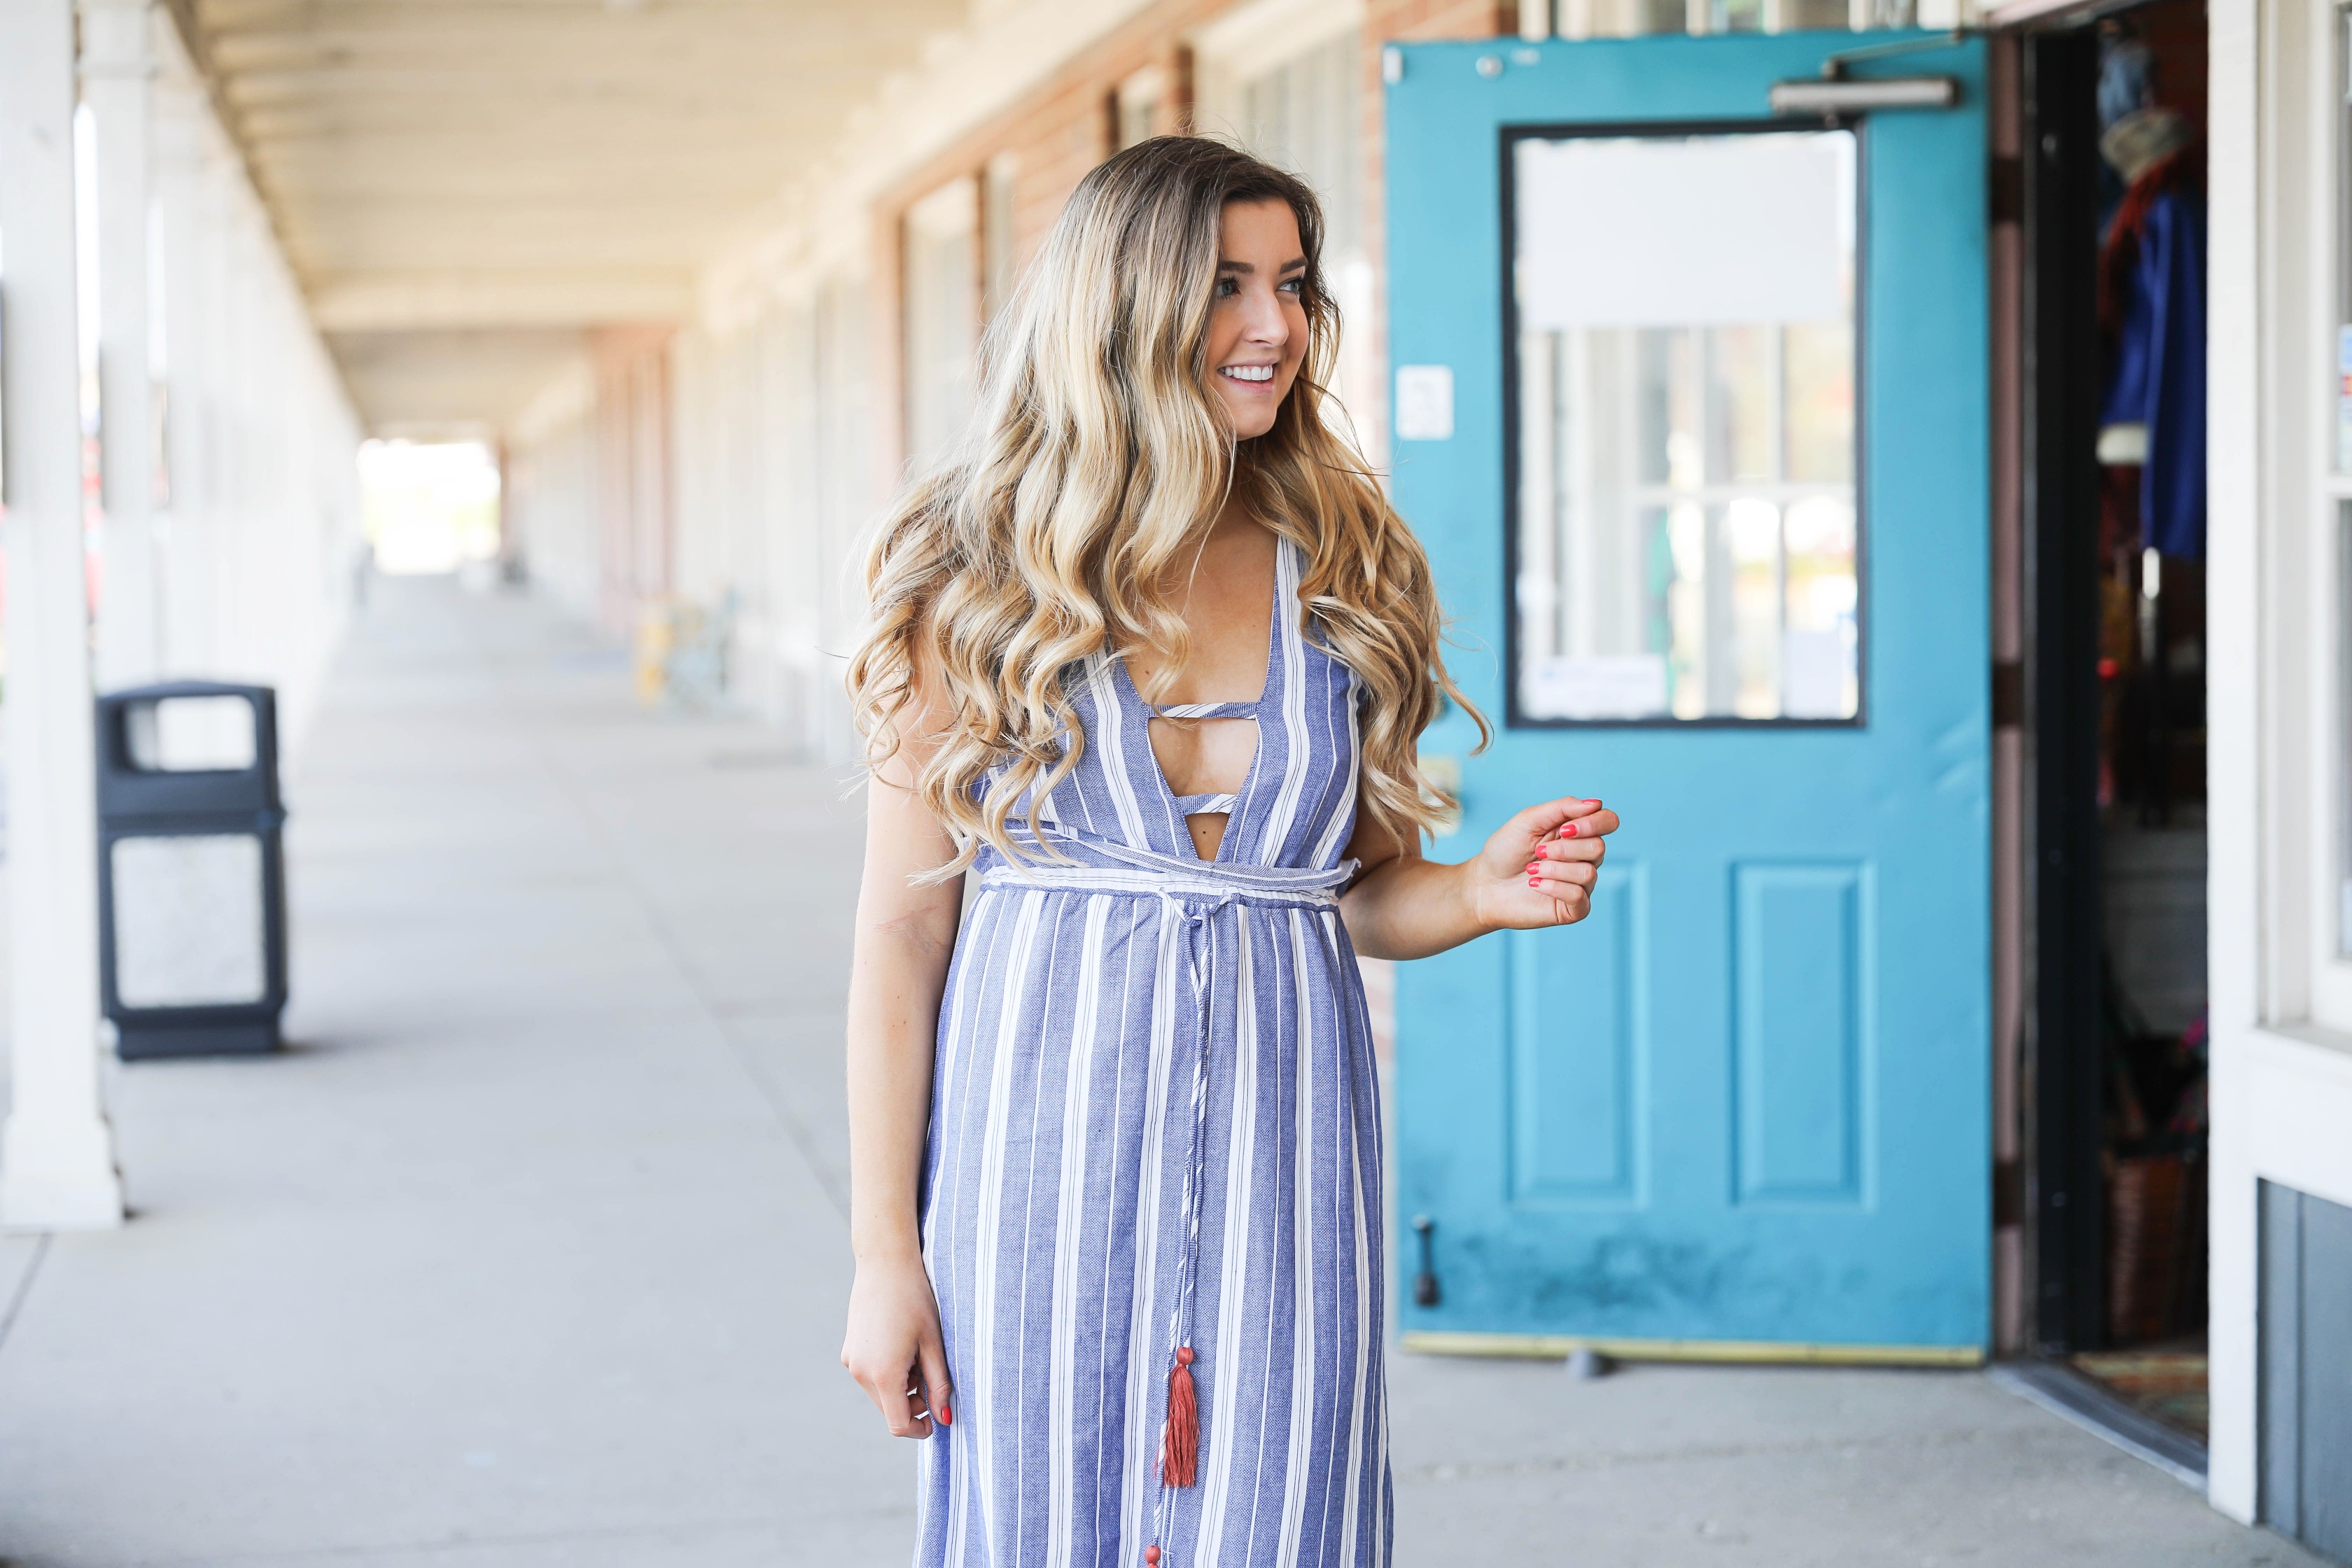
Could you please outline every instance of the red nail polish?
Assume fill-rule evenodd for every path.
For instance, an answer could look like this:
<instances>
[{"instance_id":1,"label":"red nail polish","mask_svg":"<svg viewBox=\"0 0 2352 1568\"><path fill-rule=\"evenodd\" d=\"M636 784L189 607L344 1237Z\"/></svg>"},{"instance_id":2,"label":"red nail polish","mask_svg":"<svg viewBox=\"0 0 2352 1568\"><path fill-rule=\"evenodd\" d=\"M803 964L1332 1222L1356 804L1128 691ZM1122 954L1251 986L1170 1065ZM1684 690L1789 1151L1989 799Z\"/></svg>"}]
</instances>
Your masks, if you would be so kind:
<instances>
[{"instance_id":1,"label":"red nail polish","mask_svg":"<svg viewBox=\"0 0 2352 1568\"><path fill-rule=\"evenodd\" d=\"M944 1426L951 1426L952 1422L950 1410L947 1402L943 1399L940 1404L940 1422Z\"/></svg>"},{"instance_id":2,"label":"red nail polish","mask_svg":"<svg viewBox=\"0 0 2352 1568\"><path fill-rule=\"evenodd\" d=\"M1535 854L1538 859L1547 858L1549 854L1548 845L1538 843L1535 850Z\"/></svg>"},{"instance_id":3,"label":"red nail polish","mask_svg":"<svg viewBox=\"0 0 2352 1568\"><path fill-rule=\"evenodd\" d=\"M1528 883L1530 888L1537 888L1539 884L1539 879L1532 875L1528 878Z\"/></svg>"},{"instance_id":4,"label":"red nail polish","mask_svg":"<svg viewBox=\"0 0 2352 1568\"><path fill-rule=\"evenodd\" d=\"M1596 798L1585 800L1583 804L1596 808L1601 806L1603 803L1599 799Z\"/></svg>"},{"instance_id":5,"label":"red nail polish","mask_svg":"<svg viewBox=\"0 0 2352 1568\"><path fill-rule=\"evenodd\" d=\"M1564 826L1560 832L1560 837L1564 838L1571 838L1577 836L1579 831L1578 824L1570 823Z\"/></svg>"}]
</instances>

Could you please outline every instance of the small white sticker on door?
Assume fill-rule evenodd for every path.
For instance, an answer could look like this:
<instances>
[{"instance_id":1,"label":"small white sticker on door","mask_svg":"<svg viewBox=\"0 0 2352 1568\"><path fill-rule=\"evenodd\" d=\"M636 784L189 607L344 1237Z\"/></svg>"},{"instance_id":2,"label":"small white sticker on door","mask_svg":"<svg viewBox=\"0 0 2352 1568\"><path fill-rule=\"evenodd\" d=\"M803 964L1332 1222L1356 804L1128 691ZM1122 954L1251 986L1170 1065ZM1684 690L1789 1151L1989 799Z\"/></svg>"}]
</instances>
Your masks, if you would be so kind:
<instances>
[{"instance_id":1,"label":"small white sticker on door","mask_svg":"<svg viewBox=\"0 0 2352 1568\"><path fill-rule=\"evenodd\" d=\"M1394 434L1399 440L1448 440L1454 436L1454 375L1449 365L1400 365L1396 372Z\"/></svg>"},{"instance_id":2,"label":"small white sticker on door","mask_svg":"<svg viewBox=\"0 0 2352 1568\"><path fill-rule=\"evenodd\" d=\"M1661 654L1581 657L1551 656L1534 659L1526 667L1521 684L1521 706L1530 719L1633 720L1666 716L1670 693L1666 658Z\"/></svg>"}]
</instances>

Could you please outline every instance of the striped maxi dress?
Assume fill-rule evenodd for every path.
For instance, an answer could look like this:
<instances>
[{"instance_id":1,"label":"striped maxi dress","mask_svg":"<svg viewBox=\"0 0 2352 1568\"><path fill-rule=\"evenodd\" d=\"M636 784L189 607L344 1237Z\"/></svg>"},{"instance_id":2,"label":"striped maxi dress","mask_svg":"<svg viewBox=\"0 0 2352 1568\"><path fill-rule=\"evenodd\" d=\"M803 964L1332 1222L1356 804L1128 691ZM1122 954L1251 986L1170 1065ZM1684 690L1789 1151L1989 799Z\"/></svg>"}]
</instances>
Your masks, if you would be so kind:
<instances>
[{"instance_id":1,"label":"striped maxi dress","mask_svg":"<svg viewBox=\"0 0 2352 1568\"><path fill-rule=\"evenodd\" d=\"M1089 744L1039 816L1068 864L982 853L981 886L961 933L941 1008L922 1201L924 1254L942 1319L953 1418L921 1447L917 1564L981 1568L1386 1568L1391 1506L1381 1326L1384 1322L1378 1086L1361 983L1336 902L1354 816L1360 752L1358 679L1320 644L1297 596L1298 551L1281 542L1266 681L1257 701L1160 709L1160 717L1255 718L1259 740L1247 780L1233 796L1176 797L1155 762L1146 706L1121 661L1098 656L1066 677ZM1161 1465L1172 1366L1189 1347L1199 1430L1195 1483L1170 1486ZM1193 853L1186 814L1230 814L1215 859Z\"/></svg>"}]
</instances>

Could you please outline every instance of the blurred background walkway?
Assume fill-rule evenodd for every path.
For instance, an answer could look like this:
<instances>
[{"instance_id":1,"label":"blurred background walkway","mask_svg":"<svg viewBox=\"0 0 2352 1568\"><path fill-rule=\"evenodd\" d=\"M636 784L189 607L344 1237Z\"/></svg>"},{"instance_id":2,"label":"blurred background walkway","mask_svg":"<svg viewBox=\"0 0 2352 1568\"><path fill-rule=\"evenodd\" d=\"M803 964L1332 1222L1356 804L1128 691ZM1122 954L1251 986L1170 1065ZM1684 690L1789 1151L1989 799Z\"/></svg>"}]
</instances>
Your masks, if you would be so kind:
<instances>
[{"instance_id":1,"label":"blurred background walkway","mask_svg":"<svg viewBox=\"0 0 2352 1568\"><path fill-rule=\"evenodd\" d=\"M531 598L460 590L446 577L379 579L324 691L312 740L289 786L296 1001L282 1057L115 1067L110 1088L135 1222L119 1230L0 1241L0 1560L15 1568L241 1568L315 1563L381 1568L857 1568L903 1562L911 1534L912 1449L891 1441L835 1362L846 1283L840 1016L861 814L831 773L750 721L639 708L622 654ZM2208 1509L2196 1492L1969 1373L1641 1367L1577 1383L1554 1362L1466 1362L1400 1354L1394 1367L1399 1563L1408 1568L1483 1563L1853 1568L1969 1562L2132 1568L2316 1562Z\"/></svg>"}]
</instances>

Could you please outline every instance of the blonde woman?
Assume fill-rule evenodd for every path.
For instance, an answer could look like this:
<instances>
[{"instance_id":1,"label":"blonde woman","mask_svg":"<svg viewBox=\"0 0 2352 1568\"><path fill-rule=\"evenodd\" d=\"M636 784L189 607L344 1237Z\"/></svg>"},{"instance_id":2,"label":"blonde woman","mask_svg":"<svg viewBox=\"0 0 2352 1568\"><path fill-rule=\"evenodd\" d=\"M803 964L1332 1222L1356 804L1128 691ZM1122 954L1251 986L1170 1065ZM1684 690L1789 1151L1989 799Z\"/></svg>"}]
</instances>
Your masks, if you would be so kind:
<instances>
[{"instance_id":1,"label":"blonde woman","mask_svg":"<svg viewBox=\"0 0 2352 1568\"><path fill-rule=\"evenodd\" d=\"M1386 1564L1390 1537L1378 1086L1356 955L1412 959L1493 931L1580 920L1614 816L1595 801L1564 797L1522 810L1463 865L1423 859L1419 839L1440 807L1414 769L1416 739L1454 689L1440 660L1440 614L1424 552L1324 414L1338 323L1319 266L1320 209L1300 181L1221 142L1169 136L1122 152L1080 183L1029 277L964 452L898 501L867 569L874 618L849 676L873 770L848 1026L855 1279L843 1359L896 1433L923 1444L917 1563L983 1565Z\"/></svg>"}]
</instances>

